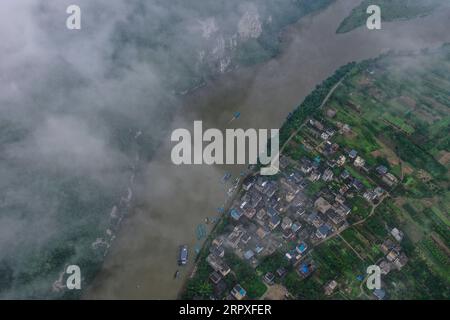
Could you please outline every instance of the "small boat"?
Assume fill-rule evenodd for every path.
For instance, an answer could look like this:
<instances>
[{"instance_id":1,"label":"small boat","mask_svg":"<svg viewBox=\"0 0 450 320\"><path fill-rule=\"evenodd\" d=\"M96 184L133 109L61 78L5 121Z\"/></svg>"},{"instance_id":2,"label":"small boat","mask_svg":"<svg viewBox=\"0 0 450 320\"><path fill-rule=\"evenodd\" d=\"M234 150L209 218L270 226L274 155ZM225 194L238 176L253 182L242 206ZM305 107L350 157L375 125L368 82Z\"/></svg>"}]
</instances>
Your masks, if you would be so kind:
<instances>
[{"instance_id":1,"label":"small boat","mask_svg":"<svg viewBox=\"0 0 450 320\"><path fill-rule=\"evenodd\" d=\"M222 178L222 182L226 182L227 181L232 177L231 173L227 172Z\"/></svg>"},{"instance_id":2,"label":"small boat","mask_svg":"<svg viewBox=\"0 0 450 320\"><path fill-rule=\"evenodd\" d=\"M177 269L174 275L174 279L177 279L179 277L180 271L178 270Z\"/></svg>"},{"instance_id":3,"label":"small boat","mask_svg":"<svg viewBox=\"0 0 450 320\"><path fill-rule=\"evenodd\" d=\"M241 114L240 112L235 112L233 113L233 117L229 122L229 124L235 120L240 118Z\"/></svg>"},{"instance_id":4,"label":"small boat","mask_svg":"<svg viewBox=\"0 0 450 320\"><path fill-rule=\"evenodd\" d=\"M197 239L200 240L201 240L206 237L207 233L207 231L205 225L201 224L199 226L198 224L196 231Z\"/></svg>"},{"instance_id":5,"label":"small boat","mask_svg":"<svg viewBox=\"0 0 450 320\"><path fill-rule=\"evenodd\" d=\"M217 212L221 214L223 214L225 212L225 208L223 206L218 208L217 207Z\"/></svg>"},{"instance_id":6,"label":"small boat","mask_svg":"<svg viewBox=\"0 0 450 320\"><path fill-rule=\"evenodd\" d=\"M215 224L218 220L218 218L216 217L211 217L210 219L209 217L209 222L213 224Z\"/></svg>"},{"instance_id":7,"label":"small boat","mask_svg":"<svg viewBox=\"0 0 450 320\"><path fill-rule=\"evenodd\" d=\"M179 249L179 254L178 263L181 267L181 265L186 265L188 260L188 249L187 245L181 245Z\"/></svg>"}]
</instances>

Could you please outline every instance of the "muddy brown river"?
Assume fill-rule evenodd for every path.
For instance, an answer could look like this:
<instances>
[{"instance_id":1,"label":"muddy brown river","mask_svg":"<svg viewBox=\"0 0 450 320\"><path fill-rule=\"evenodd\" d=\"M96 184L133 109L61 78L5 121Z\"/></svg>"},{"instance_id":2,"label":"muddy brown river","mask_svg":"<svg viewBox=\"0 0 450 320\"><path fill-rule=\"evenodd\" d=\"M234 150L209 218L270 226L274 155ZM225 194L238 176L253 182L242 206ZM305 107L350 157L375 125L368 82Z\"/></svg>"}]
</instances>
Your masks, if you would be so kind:
<instances>
[{"instance_id":1,"label":"muddy brown river","mask_svg":"<svg viewBox=\"0 0 450 320\"><path fill-rule=\"evenodd\" d=\"M223 128L227 127L254 128L279 128L289 114L315 86L332 74L338 67L351 61L358 61L376 56L387 50L416 50L428 47L436 47L450 41L449 23L450 19L450 9L441 10L430 16L407 21L383 23L382 30L371 31L364 27L345 34L336 34L335 31L340 23L361 0L339 0L324 11L305 17L285 30L283 37L283 51L277 58L256 66L239 69L224 75L184 98L183 105L172 123L173 128L186 128L192 131L194 120L203 120L203 127ZM138 189L139 197L146 201L126 218L101 271L86 293L85 298L92 299L172 299L176 297L185 279L189 276L194 258L194 247L201 245L196 236L196 227L204 222L206 217L217 216L217 208L224 204L229 186L222 185L221 178L225 171L231 171L235 177L242 170L242 166L175 166L171 164L170 152L173 145L169 135L158 152L155 161L149 164L144 177L146 184ZM177 252L179 244L188 244L190 249L190 263L181 269L177 265ZM241 112L240 118L230 123L235 111ZM179 268L181 274L179 279L174 279L174 273Z\"/></svg>"}]
</instances>

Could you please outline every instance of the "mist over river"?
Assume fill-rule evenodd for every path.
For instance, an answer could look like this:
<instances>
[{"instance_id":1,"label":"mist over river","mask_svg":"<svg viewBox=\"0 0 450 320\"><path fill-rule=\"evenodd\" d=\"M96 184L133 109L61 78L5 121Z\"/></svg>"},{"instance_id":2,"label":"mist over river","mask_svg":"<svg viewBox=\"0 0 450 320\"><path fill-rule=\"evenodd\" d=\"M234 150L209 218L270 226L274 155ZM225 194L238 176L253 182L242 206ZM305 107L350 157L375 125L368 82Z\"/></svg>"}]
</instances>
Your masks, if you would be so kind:
<instances>
[{"instance_id":1,"label":"mist over river","mask_svg":"<svg viewBox=\"0 0 450 320\"><path fill-rule=\"evenodd\" d=\"M283 34L283 47L280 55L269 61L255 66L239 68L210 81L206 85L183 97L170 129L185 128L192 130L194 120L203 120L203 128L279 128L289 114L315 86L332 74L338 67L352 61L358 61L375 57L388 50L419 50L423 48L436 47L450 41L448 26L450 19L450 9L440 10L427 17L382 24L382 30L371 31L363 27L344 34L336 34L336 30L341 22L361 0L338 0L323 11L303 18L297 23L287 28ZM106 299L116 298L131 299L165 299L176 298L185 278L189 276L194 258L194 247L201 244L196 238L196 227L208 217L217 216L217 208L223 205L227 197L228 187L220 182L224 172L229 171L236 177L243 168L239 166L176 166L171 163L170 153L173 146L168 135L159 148L154 159L145 167L145 174L139 178L136 190L137 206L124 221L97 277L86 292L85 298ZM190 249L190 261L188 266L180 269L181 279L174 280L174 274L177 269L177 252L179 244L188 244ZM230 123L234 112L241 112L240 118Z\"/></svg>"}]
</instances>

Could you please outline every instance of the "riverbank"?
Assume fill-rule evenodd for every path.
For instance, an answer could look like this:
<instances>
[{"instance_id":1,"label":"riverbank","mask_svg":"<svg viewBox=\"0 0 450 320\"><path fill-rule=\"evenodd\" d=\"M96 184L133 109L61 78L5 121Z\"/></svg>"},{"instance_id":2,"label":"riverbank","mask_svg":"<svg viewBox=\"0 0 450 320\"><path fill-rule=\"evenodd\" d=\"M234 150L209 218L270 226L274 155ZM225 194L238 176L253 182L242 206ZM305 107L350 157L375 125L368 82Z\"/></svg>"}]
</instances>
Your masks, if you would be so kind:
<instances>
[{"instance_id":1,"label":"riverbank","mask_svg":"<svg viewBox=\"0 0 450 320\"><path fill-rule=\"evenodd\" d=\"M287 151L281 155L283 168L275 180L260 176L240 194L233 205L234 215L223 217L217 232L213 233L196 267L197 273L190 280L181 298L188 299L228 299L236 283L246 290L248 299L260 299L266 289L264 283L283 285L294 298L327 299L332 294L338 299L372 298L372 292L363 290L366 266L376 263L386 271L383 277L383 286L390 299L402 299L407 296L421 299L425 297L442 298L448 296L448 290L442 290L446 277L444 256L447 251L445 227L447 221L441 218L444 208L438 200L422 219L434 219L432 232L421 223L405 220L403 216L417 217L420 209L431 205L428 201L416 208L405 204L405 195L411 203L421 203L419 194L426 192L437 198L448 188L448 179L443 178L446 169L437 161L441 151L446 148L439 131L429 132L428 143L417 148L417 134L405 133L399 127L387 125L379 115L394 114L398 111L392 106L399 96L410 104L400 104L403 114L413 109L411 102L429 98L434 103L417 107L415 115L404 121L414 126L413 131L426 125L416 120L430 117L430 105L438 119L428 125L434 127L449 117L444 107L449 105L449 100L445 98L449 44L435 50L427 50L420 53L391 53L342 68L313 91L297 110L309 110L291 117L282 128L288 128ZM389 149L404 161L397 177L391 174L380 174L380 166L386 165L386 172L394 169L386 158L370 151L380 149L377 140L390 135ZM423 176L423 170L429 170L432 190L410 182ZM425 276L415 278L413 270L428 269L431 281ZM353 162L350 157L345 167L347 153L356 152L359 157ZM366 188L356 183L360 179L367 179L371 184ZM386 246L393 240L397 241L394 254ZM276 186L276 197L269 190L274 182ZM407 88L402 87L406 80L414 79ZM423 63L410 68L413 60ZM304 200L308 190L316 190ZM401 140L398 135L391 136L396 132L405 135ZM392 254L399 256L398 260L392 260ZM426 152L433 149L434 157ZM348 212L341 211L342 203ZM319 172L319 180L312 177ZM277 217L279 222L273 223L273 217ZM422 75L411 78L411 73ZM422 241L418 234L428 238ZM296 152L307 146L303 153ZM414 153L404 152L416 148ZM425 156L429 161L420 161ZM334 285L326 287L333 280Z\"/></svg>"},{"instance_id":2,"label":"riverbank","mask_svg":"<svg viewBox=\"0 0 450 320\"><path fill-rule=\"evenodd\" d=\"M307 118L311 116L321 108L332 94L338 85L355 66L355 63L350 63L340 68L313 91L305 99L297 108L293 109L291 115L282 126L280 130L280 157L286 144L289 143L290 138L298 132L297 127L302 127ZM210 252L211 243L216 237L220 235L228 224L230 219L229 214L232 204L236 202L243 192L241 184L238 188L233 198L229 201L224 213L220 220L212 230L195 260L195 264L192 269L189 277L181 289L178 298L190 300L197 298L208 298L208 296L201 296L195 295L203 285L209 281L210 272L206 258ZM258 174L254 171L251 175Z\"/></svg>"}]
</instances>

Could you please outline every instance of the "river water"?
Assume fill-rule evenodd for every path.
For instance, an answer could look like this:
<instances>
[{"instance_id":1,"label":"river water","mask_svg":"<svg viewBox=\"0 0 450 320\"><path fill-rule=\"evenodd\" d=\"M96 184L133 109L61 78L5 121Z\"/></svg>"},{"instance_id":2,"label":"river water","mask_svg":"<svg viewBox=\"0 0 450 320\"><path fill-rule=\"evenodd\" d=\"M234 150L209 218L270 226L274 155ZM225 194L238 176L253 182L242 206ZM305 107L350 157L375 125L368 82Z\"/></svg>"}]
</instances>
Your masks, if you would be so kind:
<instances>
[{"instance_id":1,"label":"river water","mask_svg":"<svg viewBox=\"0 0 450 320\"><path fill-rule=\"evenodd\" d=\"M332 74L338 67L349 62L375 57L387 50L416 50L428 47L436 47L450 41L450 9L441 10L430 16L407 21L383 23L382 30L371 31L363 27L346 34L336 34L335 31L340 23L361 0L338 0L322 12L305 17L298 23L287 28L283 35L283 51L277 58L256 66L239 69L224 75L185 97L182 106L173 121L171 128L186 128L192 131L194 120L202 120L204 128L279 128L289 114L315 86ZM154 161L149 164L144 177L144 184L139 187L138 196L142 201L124 222L115 242L98 276L87 291L85 297L91 299L171 299L176 297L185 279L189 276L194 255L193 248L201 244L196 235L196 228L208 217L217 216L217 208L223 205L229 188L220 182L225 171L230 171L237 177L243 166L173 166L169 154L173 145L169 135L160 148ZM177 269L177 254L179 244L188 244L190 249L190 265L181 269L180 279L174 279L174 274ZM235 111L241 112L240 118L230 123Z\"/></svg>"}]
</instances>

